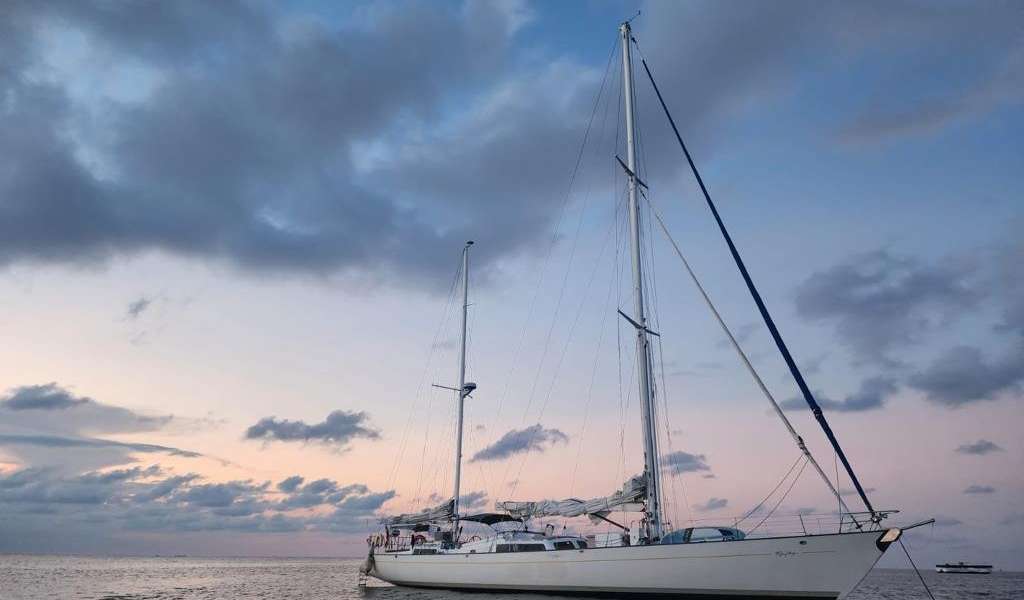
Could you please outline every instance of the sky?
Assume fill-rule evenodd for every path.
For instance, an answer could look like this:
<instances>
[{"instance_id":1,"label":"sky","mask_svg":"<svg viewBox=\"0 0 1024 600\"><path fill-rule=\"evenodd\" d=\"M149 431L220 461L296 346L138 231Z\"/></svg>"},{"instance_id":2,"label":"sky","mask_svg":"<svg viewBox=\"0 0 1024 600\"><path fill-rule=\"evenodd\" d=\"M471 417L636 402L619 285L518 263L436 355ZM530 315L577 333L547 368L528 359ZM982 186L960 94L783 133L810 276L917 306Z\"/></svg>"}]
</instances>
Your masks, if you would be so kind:
<instances>
[{"instance_id":1,"label":"sky","mask_svg":"<svg viewBox=\"0 0 1024 600\"><path fill-rule=\"evenodd\" d=\"M1014 2L360 2L6 2L0 12L0 552L359 556L379 516L429 507L452 495L454 401L443 388L457 382L458 303L456 273L463 243L472 238L468 378L480 386L467 402L462 505L488 511L495 501L606 496L643 468L631 338L616 308L632 313L619 156L624 151L617 25L632 16L635 37L760 290L875 506L895 510L893 524L938 519L906 536L918 562L968 559L1024 570L1024 243L1024 147L1024 7ZM669 518L674 523L735 523L769 495L778 514L803 515L809 527L826 527L837 502L811 471L793 467L800 455L715 324L645 207L644 242L652 323L659 332L656 363L662 457ZM640 171L655 206L765 382L839 488L853 487L802 402L735 268L641 69L636 84ZM883 565L906 566L892 553Z\"/></svg>"}]
</instances>

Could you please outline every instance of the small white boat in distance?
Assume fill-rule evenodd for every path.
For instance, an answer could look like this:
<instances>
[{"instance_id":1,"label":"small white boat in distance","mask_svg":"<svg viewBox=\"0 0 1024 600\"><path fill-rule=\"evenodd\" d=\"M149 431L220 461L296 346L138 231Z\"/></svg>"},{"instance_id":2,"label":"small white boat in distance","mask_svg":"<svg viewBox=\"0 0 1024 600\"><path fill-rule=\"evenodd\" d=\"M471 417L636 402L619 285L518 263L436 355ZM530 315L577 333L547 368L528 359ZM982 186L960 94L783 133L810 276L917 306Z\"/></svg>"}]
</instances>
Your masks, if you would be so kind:
<instances>
[{"instance_id":1,"label":"small white boat in distance","mask_svg":"<svg viewBox=\"0 0 1024 600\"><path fill-rule=\"evenodd\" d=\"M937 573L954 574L991 574L993 567L992 565L978 564L969 564L961 561L957 563L951 563L939 564L935 567Z\"/></svg>"}]
</instances>

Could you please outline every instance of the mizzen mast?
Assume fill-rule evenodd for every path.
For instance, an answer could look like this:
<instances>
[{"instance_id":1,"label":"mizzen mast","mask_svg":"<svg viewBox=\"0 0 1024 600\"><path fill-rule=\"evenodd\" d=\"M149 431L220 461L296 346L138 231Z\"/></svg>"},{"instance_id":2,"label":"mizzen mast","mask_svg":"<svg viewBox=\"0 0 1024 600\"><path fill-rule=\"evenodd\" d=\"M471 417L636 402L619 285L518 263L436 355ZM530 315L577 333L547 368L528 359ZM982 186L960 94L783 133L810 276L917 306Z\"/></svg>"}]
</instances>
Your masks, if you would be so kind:
<instances>
[{"instance_id":1,"label":"mizzen mast","mask_svg":"<svg viewBox=\"0 0 1024 600\"><path fill-rule=\"evenodd\" d=\"M634 315L629 319L636 329L636 351L644 447L645 474L647 489L645 506L646 522L645 537L649 540L656 540L661 538L662 520L660 498L660 476L657 446L655 415L655 402L652 391L651 354L645 309L643 267L641 253L641 214L640 209L636 155L631 52L631 28L628 21L620 26L622 53L626 130L626 170L628 177L628 205L633 285Z\"/></svg>"},{"instance_id":2,"label":"mizzen mast","mask_svg":"<svg viewBox=\"0 0 1024 600\"><path fill-rule=\"evenodd\" d=\"M466 364L466 349L468 302L469 268L469 250L474 241L467 241L463 249L462 264L462 304L460 350L458 386L455 390L458 396L454 478L452 529L453 542L457 543L459 514L459 501L460 495L464 410L465 398L475 389L477 385L465 382Z\"/></svg>"}]
</instances>

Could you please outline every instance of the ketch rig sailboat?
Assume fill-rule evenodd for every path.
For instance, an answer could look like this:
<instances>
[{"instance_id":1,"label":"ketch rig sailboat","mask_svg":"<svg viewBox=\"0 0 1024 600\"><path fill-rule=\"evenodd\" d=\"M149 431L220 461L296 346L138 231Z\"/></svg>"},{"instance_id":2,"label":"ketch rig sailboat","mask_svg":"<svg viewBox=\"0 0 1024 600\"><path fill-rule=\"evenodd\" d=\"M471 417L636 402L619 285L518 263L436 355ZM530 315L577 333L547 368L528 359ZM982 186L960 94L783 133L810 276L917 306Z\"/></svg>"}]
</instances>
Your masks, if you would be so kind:
<instances>
[{"instance_id":1,"label":"ketch rig sailboat","mask_svg":"<svg viewBox=\"0 0 1024 600\"><path fill-rule=\"evenodd\" d=\"M644 59L643 66L743 278L788 368L868 511L852 513L834 483L829 479L761 380L682 255L656 211L655 216L725 334L796 443L805 465L810 463L839 502L840 514L834 531L758 537L735 527L692 527L673 531L665 516L656 422L651 336L659 335L649 328L641 236L641 204L646 184L638 177L631 44L635 43L628 21L620 26L626 159L616 158L627 177L629 238L632 278L633 315L618 312L635 330L636 366L642 429L644 471L626 482L618 492L602 498L497 503L495 512L471 515L460 507L464 402L477 387L466 379L466 331L471 241L462 249L461 280L462 306L458 385L449 388L456 396L454 487L450 500L424 511L384 518L382 533L371 537L363 573L400 586L487 591L521 591L615 596L821 598L842 599L851 592L903 531L899 528L883 528L882 521L895 511L875 510L769 314L698 173ZM556 535L553 529L530 530L530 519L582 517L609 523L628 533L620 537L590 538L573 535ZM613 510L634 511L642 515L633 530L610 519ZM468 522L491 529L492 535L463 539L462 527Z\"/></svg>"}]
</instances>

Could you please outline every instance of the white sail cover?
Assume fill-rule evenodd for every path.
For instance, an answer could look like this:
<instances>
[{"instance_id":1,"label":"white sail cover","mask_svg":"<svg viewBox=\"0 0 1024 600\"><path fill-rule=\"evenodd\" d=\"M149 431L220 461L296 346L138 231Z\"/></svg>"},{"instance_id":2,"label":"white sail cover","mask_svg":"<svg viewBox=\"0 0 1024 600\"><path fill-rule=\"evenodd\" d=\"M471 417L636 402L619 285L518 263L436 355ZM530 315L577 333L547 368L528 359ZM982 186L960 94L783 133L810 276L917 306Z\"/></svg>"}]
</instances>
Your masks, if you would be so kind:
<instances>
[{"instance_id":1,"label":"white sail cover","mask_svg":"<svg viewBox=\"0 0 1024 600\"><path fill-rule=\"evenodd\" d=\"M402 514L395 516L382 518L380 522L386 526L393 527L407 526L440 521L450 520L454 513L454 501L450 499L444 503L434 507L415 513Z\"/></svg>"},{"instance_id":2,"label":"white sail cover","mask_svg":"<svg viewBox=\"0 0 1024 600\"><path fill-rule=\"evenodd\" d=\"M546 500L531 502L502 501L496 502L496 509L507 512L511 515L522 519L542 517L571 517L612 512L614 508L632 504L642 503L646 495L646 482L643 475L638 475L630 479L623 484L622 489L609 496L587 500L572 499L556 500Z\"/></svg>"}]
</instances>

